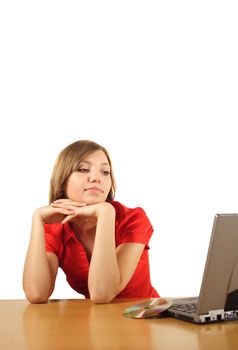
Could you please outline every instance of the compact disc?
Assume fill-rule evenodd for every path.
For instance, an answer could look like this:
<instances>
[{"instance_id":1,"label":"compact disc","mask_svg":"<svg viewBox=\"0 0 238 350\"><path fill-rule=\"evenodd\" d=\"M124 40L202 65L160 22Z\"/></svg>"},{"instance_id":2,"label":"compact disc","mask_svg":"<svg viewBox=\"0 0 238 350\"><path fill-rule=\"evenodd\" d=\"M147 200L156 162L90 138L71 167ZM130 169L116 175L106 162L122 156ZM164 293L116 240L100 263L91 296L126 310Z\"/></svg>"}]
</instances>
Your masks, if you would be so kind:
<instances>
[{"instance_id":1,"label":"compact disc","mask_svg":"<svg viewBox=\"0 0 238 350\"><path fill-rule=\"evenodd\" d=\"M166 310L172 305L172 301L168 299L162 298L152 298L147 301L139 304L133 305L128 308L124 311L123 315L130 318L142 318L155 317L159 315L161 313Z\"/></svg>"}]
</instances>

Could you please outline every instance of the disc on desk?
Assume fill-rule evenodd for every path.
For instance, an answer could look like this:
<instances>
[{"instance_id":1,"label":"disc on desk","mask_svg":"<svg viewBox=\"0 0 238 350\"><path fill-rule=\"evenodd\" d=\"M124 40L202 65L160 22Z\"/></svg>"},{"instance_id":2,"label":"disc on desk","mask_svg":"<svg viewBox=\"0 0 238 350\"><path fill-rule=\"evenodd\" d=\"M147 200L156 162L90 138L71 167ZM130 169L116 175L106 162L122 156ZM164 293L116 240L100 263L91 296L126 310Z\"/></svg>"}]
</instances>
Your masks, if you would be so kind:
<instances>
[{"instance_id":1,"label":"disc on desk","mask_svg":"<svg viewBox=\"0 0 238 350\"><path fill-rule=\"evenodd\" d=\"M130 318L142 318L155 317L159 315L161 313L166 310L172 305L172 301L169 300L164 298L152 298L147 301L139 304L133 305L128 308L124 311L123 315Z\"/></svg>"}]
</instances>

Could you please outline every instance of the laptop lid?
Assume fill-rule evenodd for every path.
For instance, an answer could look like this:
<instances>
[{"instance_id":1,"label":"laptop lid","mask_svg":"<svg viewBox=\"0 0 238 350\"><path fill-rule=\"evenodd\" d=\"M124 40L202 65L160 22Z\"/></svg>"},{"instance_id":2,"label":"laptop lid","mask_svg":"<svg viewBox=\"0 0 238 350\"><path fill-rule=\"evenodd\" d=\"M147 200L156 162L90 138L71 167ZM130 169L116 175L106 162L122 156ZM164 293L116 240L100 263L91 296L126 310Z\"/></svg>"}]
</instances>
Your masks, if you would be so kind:
<instances>
[{"instance_id":1,"label":"laptop lid","mask_svg":"<svg viewBox=\"0 0 238 350\"><path fill-rule=\"evenodd\" d=\"M168 310L168 315L181 319L197 323L204 323L218 321L238 319L238 214L217 214L215 216L203 276L199 297L195 298L186 298L173 300L173 304Z\"/></svg>"},{"instance_id":2,"label":"laptop lid","mask_svg":"<svg viewBox=\"0 0 238 350\"><path fill-rule=\"evenodd\" d=\"M218 214L215 216L205 267L200 292L197 313L200 314L207 314L209 311L222 309L227 310L238 310L238 214Z\"/></svg>"}]
</instances>

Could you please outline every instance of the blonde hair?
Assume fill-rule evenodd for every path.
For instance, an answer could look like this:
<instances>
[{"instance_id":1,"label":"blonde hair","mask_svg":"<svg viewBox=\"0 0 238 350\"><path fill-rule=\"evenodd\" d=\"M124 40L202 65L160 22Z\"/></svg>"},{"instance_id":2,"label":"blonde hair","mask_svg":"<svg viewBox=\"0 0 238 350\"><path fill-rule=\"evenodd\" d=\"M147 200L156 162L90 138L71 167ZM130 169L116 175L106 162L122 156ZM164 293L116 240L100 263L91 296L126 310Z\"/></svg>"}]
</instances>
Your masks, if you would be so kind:
<instances>
[{"instance_id":1,"label":"blonde hair","mask_svg":"<svg viewBox=\"0 0 238 350\"><path fill-rule=\"evenodd\" d=\"M49 202L51 203L55 200L65 198L67 198L65 192L65 185L68 178L72 173L78 169L79 165L83 160L86 156L96 151L100 150L104 152L108 160L110 167L110 174L112 183L111 188L107 197L105 201L111 201L114 199L116 186L111 163L110 157L108 151L104 147L100 145L95 142L87 140L79 140L69 145L61 151L56 160L53 170L50 183Z\"/></svg>"}]
</instances>

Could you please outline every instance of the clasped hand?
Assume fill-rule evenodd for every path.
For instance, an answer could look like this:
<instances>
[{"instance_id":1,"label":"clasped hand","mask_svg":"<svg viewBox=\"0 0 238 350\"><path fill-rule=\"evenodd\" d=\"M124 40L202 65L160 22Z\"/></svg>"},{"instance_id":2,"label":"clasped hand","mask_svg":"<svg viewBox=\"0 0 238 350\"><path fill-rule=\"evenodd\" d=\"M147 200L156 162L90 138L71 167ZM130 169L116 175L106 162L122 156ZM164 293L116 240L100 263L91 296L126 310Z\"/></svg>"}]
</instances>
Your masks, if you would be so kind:
<instances>
[{"instance_id":1,"label":"clasped hand","mask_svg":"<svg viewBox=\"0 0 238 350\"><path fill-rule=\"evenodd\" d=\"M69 199L60 199L55 201L48 206L42 207L36 210L34 216L39 216L44 223L49 224L56 223L60 223L64 224L69 221L73 221L83 217L85 218L87 217L98 220L97 219L100 213L105 210L112 212L113 215L115 215L115 211L113 207L110 203L106 202L102 202L94 204L87 205L86 203L77 202Z\"/></svg>"},{"instance_id":2,"label":"clasped hand","mask_svg":"<svg viewBox=\"0 0 238 350\"><path fill-rule=\"evenodd\" d=\"M88 205L86 203L82 203L70 200L71 199L60 199L55 201L49 205L53 208L57 209L60 213L65 215L65 218L61 221L62 225L69 221L71 221L75 218L80 217L92 217L97 218L101 210L109 206L113 208L110 204L106 202L102 202L94 204Z\"/></svg>"}]
</instances>

